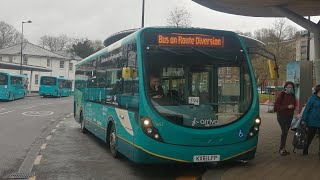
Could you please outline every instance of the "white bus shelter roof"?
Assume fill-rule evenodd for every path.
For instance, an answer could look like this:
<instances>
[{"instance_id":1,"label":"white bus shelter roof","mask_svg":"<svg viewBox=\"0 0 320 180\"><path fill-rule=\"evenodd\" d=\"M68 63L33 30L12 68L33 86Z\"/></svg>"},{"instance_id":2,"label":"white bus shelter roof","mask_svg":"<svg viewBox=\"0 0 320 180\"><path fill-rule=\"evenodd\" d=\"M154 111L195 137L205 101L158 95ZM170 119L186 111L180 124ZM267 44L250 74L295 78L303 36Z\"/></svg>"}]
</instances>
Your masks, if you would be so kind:
<instances>
[{"instance_id":1,"label":"white bus shelter roof","mask_svg":"<svg viewBox=\"0 0 320 180\"><path fill-rule=\"evenodd\" d=\"M45 67L44 67L28 65L22 65L22 70L27 71L31 71L46 72L50 72L53 70ZM20 70L20 64L5 62L0 62L0 69L5 69Z\"/></svg>"}]
</instances>

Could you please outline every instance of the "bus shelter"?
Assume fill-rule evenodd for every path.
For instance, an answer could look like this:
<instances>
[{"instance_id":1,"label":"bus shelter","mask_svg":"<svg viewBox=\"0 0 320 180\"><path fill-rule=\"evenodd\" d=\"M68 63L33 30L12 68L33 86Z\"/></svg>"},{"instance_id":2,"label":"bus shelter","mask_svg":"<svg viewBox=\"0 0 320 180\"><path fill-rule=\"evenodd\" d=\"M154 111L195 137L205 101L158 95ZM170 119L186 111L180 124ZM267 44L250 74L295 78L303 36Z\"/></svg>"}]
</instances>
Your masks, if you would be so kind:
<instances>
[{"instance_id":1,"label":"bus shelter","mask_svg":"<svg viewBox=\"0 0 320 180\"><path fill-rule=\"evenodd\" d=\"M25 71L30 71L31 73L29 82L32 82L33 72L33 71L44 72L52 72L52 69L40 66L24 65L14 63L4 62L0 62L0 69L18 70ZM29 85L28 89L31 89L31 83L29 83Z\"/></svg>"}]
</instances>

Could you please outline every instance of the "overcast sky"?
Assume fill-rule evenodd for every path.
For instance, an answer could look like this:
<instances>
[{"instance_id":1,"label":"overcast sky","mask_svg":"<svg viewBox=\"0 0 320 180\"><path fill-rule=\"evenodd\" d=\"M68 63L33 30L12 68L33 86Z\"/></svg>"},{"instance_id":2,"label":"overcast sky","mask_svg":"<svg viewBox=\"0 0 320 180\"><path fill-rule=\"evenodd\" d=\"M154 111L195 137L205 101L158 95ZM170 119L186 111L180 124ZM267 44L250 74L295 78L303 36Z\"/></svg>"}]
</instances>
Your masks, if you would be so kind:
<instances>
[{"instance_id":1,"label":"overcast sky","mask_svg":"<svg viewBox=\"0 0 320 180\"><path fill-rule=\"evenodd\" d=\"M141 12L142 0L0 0L1 4L0 9L0 21L3 21L13 26L19 31L21 31L21 22L31 20L33 24L24 24L24 35L31 43L38 44L40 37L44 35L49 35L56 36L64 34L70 37L77 38L87 38L91 40L103 40L108 36L116 32L127 29L136 28L141 26ZM191 13L192 19L192 26L235 31L249 32L253 32L258 29L271 27L275 18L257 18L232 15L219 12L208 9L189 0L146 0L145 11L145 26L157 26L166 25L166 21L171 10L177 7L181 7L185 8ZM312 20L317 23L320 17L313 17ZM303 29L301 27L290 23L299 29Z\"/></svg>"}]
</instances>

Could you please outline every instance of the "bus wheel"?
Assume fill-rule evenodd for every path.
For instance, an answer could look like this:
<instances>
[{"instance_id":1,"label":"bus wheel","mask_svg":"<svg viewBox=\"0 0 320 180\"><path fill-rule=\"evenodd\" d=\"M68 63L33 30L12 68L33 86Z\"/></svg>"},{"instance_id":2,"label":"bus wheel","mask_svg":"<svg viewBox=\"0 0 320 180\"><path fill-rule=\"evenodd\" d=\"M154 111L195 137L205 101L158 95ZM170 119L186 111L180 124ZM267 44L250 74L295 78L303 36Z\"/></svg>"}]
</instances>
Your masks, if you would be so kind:
<instances>
[{"instance_id":1,"label":"bus wheel","mask_svg":"<svg viewBox=\"0 0 320 180\"><path fill-rule=\"evenodd\" d=\"M113 157L115 158L119 157L119 154L117 145L117 141L116 134L115 126L113 123L112 126L110 130L109 137L109 145L110 151Z\"/></svg>"},{"instance_id":2,"label":"bus wheel","mask_svg":"<svg viewBox=\"0 0 320 180\"><path fill-rule=\"evenodd\" d=\"M82 113L82 111L80 115L81 127L81 131L83 134L87 133L87 129L85 127L85 121L83 117Z\"/></svg>"}]
</instances>

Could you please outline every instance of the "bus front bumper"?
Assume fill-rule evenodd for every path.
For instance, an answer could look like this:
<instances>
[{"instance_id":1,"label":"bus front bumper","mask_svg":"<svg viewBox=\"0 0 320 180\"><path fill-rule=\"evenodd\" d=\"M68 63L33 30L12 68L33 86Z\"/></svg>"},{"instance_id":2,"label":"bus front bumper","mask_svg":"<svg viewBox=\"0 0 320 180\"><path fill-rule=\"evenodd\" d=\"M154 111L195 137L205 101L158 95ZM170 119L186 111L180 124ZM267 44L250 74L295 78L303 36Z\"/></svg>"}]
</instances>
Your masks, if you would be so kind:
<instances>
[{"instance_id":1,"label":"bus front bumper","mask_svg":"<svg viewBox=\"0 0 320 180\"><path fill-rule=\"evenodd\" d=\"M5 100L9 99L9 93L6 91L0 91L0 100Z\"/></svg>"},{"instance_id":2,"label":"bus front bumper","mask_svg":"<svg viewBox=\"0 0 320 180\"><path fill-rule=\"evenodd\" d=\"M258 137L257 135L245 141L233 144L228 145L212 146L201 147L197 146L185 146L170 144L163 143L153 140L147 140L140 144L141 145L130 143L126 140L120 137L118 138L124 143L130 144L133 148L133 156L132 160L137 163L168 163L172 162L191 163L197 163L218 162L232 160L250 160L254 158L256 151Z\"/></svg>"}]
</instances>

